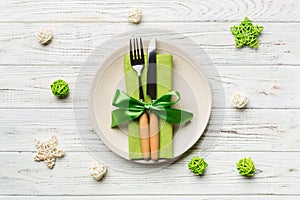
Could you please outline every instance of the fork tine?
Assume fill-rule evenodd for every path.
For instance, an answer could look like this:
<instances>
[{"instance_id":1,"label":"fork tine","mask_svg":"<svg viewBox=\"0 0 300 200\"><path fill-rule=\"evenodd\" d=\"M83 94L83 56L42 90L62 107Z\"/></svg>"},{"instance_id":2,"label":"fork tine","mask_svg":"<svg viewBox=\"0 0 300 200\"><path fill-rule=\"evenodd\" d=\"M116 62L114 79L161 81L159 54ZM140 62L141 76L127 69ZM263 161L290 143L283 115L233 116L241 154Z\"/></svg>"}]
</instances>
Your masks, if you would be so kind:
<instances>
[{"instance_id":1,"label":"fork tine","mask_svg":"<svg viewBox=\"0 0 300 200\"><path fill-rule=\"evenodd\" d=\"M137 55L138 59L141 59L141 45L140 47L139 42L137 38L135 38Z\"/></svg>"},{"instance_id":2,"label":"fork tine","mask_svg":"<svg viewBox=\"0 0 300 200\"><path fill-rule=\"evenodd\" d=\"M144 56L143 45L141 37L140 40L140 47L141 55L140 53L141 57L141 58L143 61L144 63Z\"/></svg>"},{"instance_id":3,"label":"fork tine","mask_svg":"<svg viewBox=\"0 0 300 200\"><path fill-rule=\"evenodd\" d=\"M133 51L132 46L131 38L129 42L130 54L130 59L132 63L133 59L133 52L132 49Z\"/></svg>"},{"instance_id":4,"label":"fork tine","mask_svg":"<svg viewBox=\"0 0 300 200\"><path fill-rule=\"evenodd\" d=\"M133 39L134 51L134 59L135 59L139 58L137 56L137 46L135 45L137 45L135 41L135 39Z\"/></svg>"},{"instance_id":5,"label":"fork tine","mask_svg":"<svg viewBox=\"0 0 300 200\"><path fill-rule=\"evenodd\" d=\"M129 42L130 58L130 59L132 66L137 65L145 64L144 63L144 53L142 39L140 38L130 38Z\"/></svg>"}]
</instances>

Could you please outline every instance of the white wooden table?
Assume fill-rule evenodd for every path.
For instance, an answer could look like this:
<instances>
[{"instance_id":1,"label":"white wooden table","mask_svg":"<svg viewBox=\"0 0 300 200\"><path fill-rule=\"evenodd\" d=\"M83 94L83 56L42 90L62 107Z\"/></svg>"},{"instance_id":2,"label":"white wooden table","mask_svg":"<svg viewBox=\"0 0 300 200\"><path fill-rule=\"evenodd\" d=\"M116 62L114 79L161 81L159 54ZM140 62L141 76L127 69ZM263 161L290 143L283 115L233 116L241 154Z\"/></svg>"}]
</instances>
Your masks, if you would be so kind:
<instances>
[{"instance_id":1,"label":"white wooden table","mask_svg":"<svg viewBox=\"0 0 300 200\"><path fill-rule=\"evenodd\" d=\"M272 200L291 199L295 200L300 198L300 41L300 1L284 0L201 0L185 1L159 0L143 1L90 0L23 0L6 0L0 2L0 159L0 199L40 199L47 195L49 199L122 199L213 199L217 200L232 199L263 199ZM71 90L75 88L76 77L83 62L92 50L106 40L117 34L130 30L149 27L169 29L184 34L199 43L208 54L217 67L225 90L226 100L225 107L214 107L211 121L207 132L197 145L175 163L159 171L148 174L135 175L110 169L103 181L97 182L87 175L93 158L83 144L77 132L72 109L72 95L64 100L57 100L50 92L49 87L53 80L61 78L69 82ZM258 50L247 48L235 49L232 35L229 30L230 26L238 24L246 15L256 24L262 25L265 29L259 38L260 42ZM53 134L57 134L59 146L68 152L63 159L58 159L53 170L49 170L44 163L33 161L35 137L45 139ZM187 163L192 156L200 154L203 150L202 144L218 136L218 142L205 159L210 164L204 177L193 176L187 169ZM252 156L259 171L253 179L245 179L237 174L235 164L240 158ZM242 111L233 108L230 103L230 95L237 91L248 93L250 100L248 108ZM42 28L50 28L54 33L54 39L50 45L43 46L38 43L35 34ZM143 12L143 22L138 25L128 24L127 19L127 10L138 6ZM214 124L221 120L218 114L225 111L225 123L220 134L214 130ZM99 141L95 141L95 150L105 154L108 149ZM216 77L209 77L212 82Z\"/></svg>"}]
</instances>

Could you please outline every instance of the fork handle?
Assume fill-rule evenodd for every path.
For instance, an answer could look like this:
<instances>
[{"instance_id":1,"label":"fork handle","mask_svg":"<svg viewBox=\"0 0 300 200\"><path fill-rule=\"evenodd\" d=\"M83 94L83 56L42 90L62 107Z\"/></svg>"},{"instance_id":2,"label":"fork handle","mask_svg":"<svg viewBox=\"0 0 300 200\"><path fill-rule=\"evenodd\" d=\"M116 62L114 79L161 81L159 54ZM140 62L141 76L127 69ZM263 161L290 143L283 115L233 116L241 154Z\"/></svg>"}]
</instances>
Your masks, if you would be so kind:
<instances>
[{"instance_id":1,"label":"fork handle","mask_svg":"<svg viewBox=\"0 0 300 200\"><path fill-rule=\"evenodd\" d=\"M147 113L145 112L144 112L139 119L140 133L140 137L142 153L143 157L145 160L149 160L150 158L150 147L149 134L148 117Z\"/></svg>"},{"instance_id":2,"label":"fork handle","mask_svg":"<svg viewBox=\"0 0 300 200\"><path fill-rule=\"evenodd\" d=\"M140 100L144 100L144 97L142 85L141 75L138 76L139 80L139 92Z\"/></svg>"}]
</instances>

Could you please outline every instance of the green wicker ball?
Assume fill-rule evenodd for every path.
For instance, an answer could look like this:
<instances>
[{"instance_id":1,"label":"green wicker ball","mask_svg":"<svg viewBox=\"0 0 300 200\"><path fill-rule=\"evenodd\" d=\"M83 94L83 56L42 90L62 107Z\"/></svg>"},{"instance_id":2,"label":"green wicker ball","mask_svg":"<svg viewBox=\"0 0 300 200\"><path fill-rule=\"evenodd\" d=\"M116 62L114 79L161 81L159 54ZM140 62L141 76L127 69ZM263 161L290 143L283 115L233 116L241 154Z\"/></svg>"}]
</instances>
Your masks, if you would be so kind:
<instances>
[{"instance_id":1,"label":"green wicker ball","mask_svg":"<svg viewBox=\"0 0 300 200\"><path fill-rule=\"evenodd\" d=\"M61 79L54 81L51 86L51 89L54 96L60 97L64 97L68 95L69 93L69 88L68 83L67 83L63 80L59 80Z\"/></svg>"},{"instance_id":2,"label":"green wicker ball","mask_svg":"<svg viewBox=\"0 0 300 200\"><path fill-rule=\"evenodd\" d=\"M236 165L240 175L244 176L251 177L255 175L255 167L253 162L251 158L244 158L240 159Z\"/></svg>"},{"instance_id":3,"label":"green wicker ball","mask_svg":"<svg viewBox=\"0 0 300 200\"><path fill-rule=\"evenodd\" d=\"M188 165L188 167L194 174L198 175L202 175L204 173L205 169L208 165L203 158L199 157L196 157L192 158Z\"/></svg>"}]
</instances>

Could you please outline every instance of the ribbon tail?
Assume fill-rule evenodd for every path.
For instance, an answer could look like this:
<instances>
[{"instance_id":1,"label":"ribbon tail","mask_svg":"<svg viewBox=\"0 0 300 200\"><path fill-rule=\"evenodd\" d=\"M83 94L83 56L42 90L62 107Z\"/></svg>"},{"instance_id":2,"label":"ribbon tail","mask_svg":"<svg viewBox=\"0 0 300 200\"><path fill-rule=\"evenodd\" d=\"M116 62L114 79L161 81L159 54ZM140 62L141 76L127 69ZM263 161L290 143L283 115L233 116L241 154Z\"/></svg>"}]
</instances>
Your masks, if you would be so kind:
<instances>
[{"instance_id":1,"label":"ribbon tail","mask_svg":"<svg viewBox=\"0 0 300 200\"><path fill-rule=\"evenodd\" d=\"M182 110L171 108L166 108L162 110L153 110L153 112L161 118L168 122L174 123L177 124L181 124L186 123L192 120L193 118L193 113L192 113Z\"/></svg>"},{"instance_id":2,"label":"ribbon tail","mask_svg":"<svg viewBox=\"0 0 300 200\"><path fill-rule=\"evenodd\" d=\"M117 126L128 122L133 120L137 118L144 112L143 110L141 111L135 112L123 109L117 109L111 112L113 113L111 114L112 118L111 128L113 128L117 127Z\"/></svg>"},{"instance_id":3,"label":"ribbon tail","mask_svg":"<svg viewBox=\"0 0 300 200\"><path fill-rule=\"evenodd\" d=\"M118 89L116 92L113 100L112 105L122 109L126 109L131 108L135 106L136 107L143 108L144 104L144 103L134 98L129 96L124 92Z\"/></svg>"}]
</instances>

